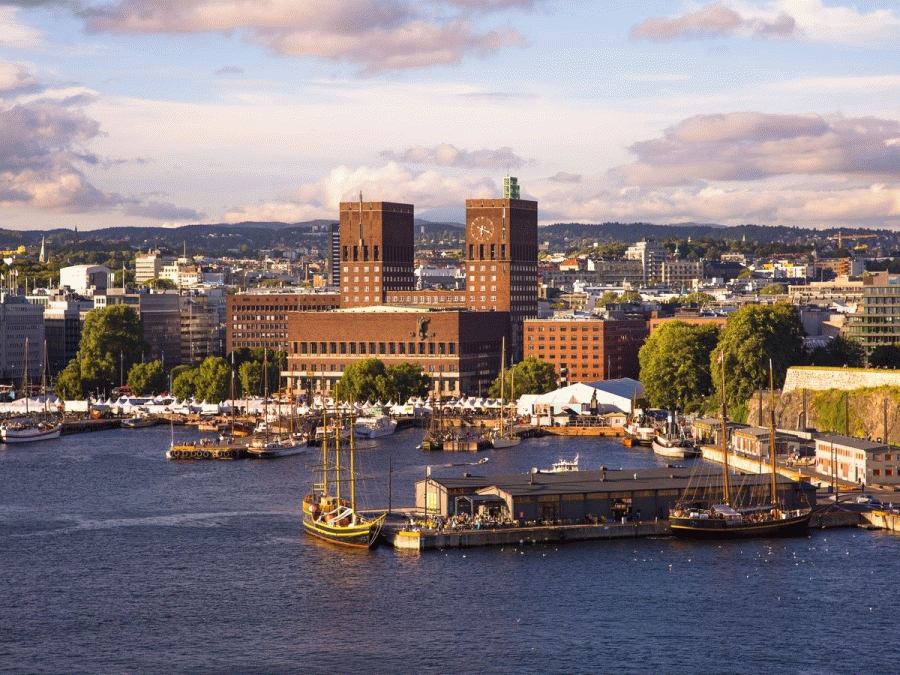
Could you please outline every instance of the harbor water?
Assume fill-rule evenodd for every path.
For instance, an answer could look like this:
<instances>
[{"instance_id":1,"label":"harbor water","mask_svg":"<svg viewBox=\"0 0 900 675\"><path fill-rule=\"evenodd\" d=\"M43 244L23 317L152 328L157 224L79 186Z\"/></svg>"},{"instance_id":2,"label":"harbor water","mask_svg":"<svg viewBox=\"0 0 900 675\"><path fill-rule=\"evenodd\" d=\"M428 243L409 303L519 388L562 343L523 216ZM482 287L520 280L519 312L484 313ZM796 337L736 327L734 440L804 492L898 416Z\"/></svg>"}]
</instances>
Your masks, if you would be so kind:
<instances>
[{"instance_id":1,"label":"harbor water","mask_svg":"<svg viewBox=\"0 0 900 675\"><path fill-rule=\"evenodd\" d=\"M897 672L893 628L900 606L894 583L900 569L900 536L854 529L813 531L801 539L700 543L655 539L405 553L382 547L373 551L344 550L302 534L300 503L309 486L318 451L276 460L178 462L163 458L171 436L168 427L88 433L39 444L0 448L0 673L795 673L802 675ZM411 506L414 480L423 479L428 465L434 475L521 473L579 455L582 469L658 467L666 463L645 448L626 448L611 440L551 438L525 440L518 447L474 454L424 453L416 448L422 431L409 430L365 444L358 454L370 506ZM196 437L196 431L177 429L176 437Z\"/></svg>"}]
</instances>

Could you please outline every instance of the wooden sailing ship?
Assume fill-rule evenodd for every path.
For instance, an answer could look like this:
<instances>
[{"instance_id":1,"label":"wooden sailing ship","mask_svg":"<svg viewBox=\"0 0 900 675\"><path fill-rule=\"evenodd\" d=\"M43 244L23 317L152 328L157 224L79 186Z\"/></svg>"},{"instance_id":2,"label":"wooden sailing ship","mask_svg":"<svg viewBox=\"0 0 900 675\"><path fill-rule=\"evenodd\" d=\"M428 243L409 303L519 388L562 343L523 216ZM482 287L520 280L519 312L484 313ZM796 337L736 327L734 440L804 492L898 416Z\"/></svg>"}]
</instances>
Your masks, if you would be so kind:
<instances>
[{"instance_id":1,"label":"wooden sailing ship","mask_svg":"<svg viewBox=\"0 0 900 675\"><path fill-rule=\"evenodd\" d=\"M672 533L680 538L693 539L735 539L769 537L803 536L807 531L812 511L810 507L790 510L781 507L778 502L776 460L776 442L774 386L771 361L770 368L771 417L769 439L771 470L770 499L766 504L737 506L729 481L726 404L725 399L725 361L722 355L722 389L720 446L723 456L723 482L721 486L722 501L712 504L710 500L682 499L670 513L669 520ZM708 494L717 497L721 493L717 490Z\"/></svg>"},{"instance_id":2,"label":"wooden sailing ship","mask_svg":"<svg viewBox=\"0 0 900 675\"><path fill-rule=\"evenodd\" d=\"M327 433L322 442L322 460L320 480L313 485L313 490L303 499L303 525L306 532L312 536L344 546L371 548L376 545L386 516L384 513L374 516L365 515L357 510L357 478L355 462L355 440L351 424L350 443L344 450L339 438L330 439ZM328 428L327 409L323 404L323 427ZM335 413L339 422L339 413Z\"/></svg>"}]
</instances>

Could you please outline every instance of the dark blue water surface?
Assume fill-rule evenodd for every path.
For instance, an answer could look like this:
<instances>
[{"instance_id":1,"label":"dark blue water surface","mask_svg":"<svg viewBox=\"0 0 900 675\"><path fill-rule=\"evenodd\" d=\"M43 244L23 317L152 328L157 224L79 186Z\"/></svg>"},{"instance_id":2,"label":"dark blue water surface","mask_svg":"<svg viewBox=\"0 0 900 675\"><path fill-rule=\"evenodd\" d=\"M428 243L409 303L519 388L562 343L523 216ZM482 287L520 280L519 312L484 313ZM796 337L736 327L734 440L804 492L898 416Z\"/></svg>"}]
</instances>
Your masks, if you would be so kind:
<instances>
[{"instance_id":1,"label":"dark blue water surface","mask_svg":"<svg viewBox=\"0 0 900 675\"><path fill-rule=\"evenodd\" d=\"M316 453L269 461L174 462L163 459L171 430L161 427L70 436L55 442L0 449L0 672L23 673L775 673L827 674L899 672L894 624L900 612L896 581L900 567L900 536L857 530L814 531L805 539L691 544L668 539L457 550L412 554L381 548L372 552L340 549L304 536L300 523L300 500L308 488ZM663 464L646 449L627 449L611 441L536 439L507 450L470 454L427 454L415 449L421 432L407 431L373 442L359 453L372 506L387 505L387 462L393 463L393 506L412 503L413 485L431 464L435 475L522 472L580 453L583 469L655 466ZM490 457L483 467L447 465Z\"/></svg>"}]
</instances>

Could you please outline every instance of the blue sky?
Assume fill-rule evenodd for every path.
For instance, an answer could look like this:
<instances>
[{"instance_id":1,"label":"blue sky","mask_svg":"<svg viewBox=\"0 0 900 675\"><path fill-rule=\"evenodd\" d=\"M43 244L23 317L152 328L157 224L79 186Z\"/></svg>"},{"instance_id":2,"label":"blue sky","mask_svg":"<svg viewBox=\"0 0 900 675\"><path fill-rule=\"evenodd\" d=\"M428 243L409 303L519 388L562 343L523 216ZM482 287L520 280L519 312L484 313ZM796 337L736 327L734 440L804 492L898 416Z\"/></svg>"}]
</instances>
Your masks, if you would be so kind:
<instances>
[{"instance_id":1,"label":"blue sky","mask_svg":"<svg viewBox=\"0 0 900 675\"><path fill-rule=\"evenodd\" d=\"M900 13L898 2L801 0L644 1L554 0L107 0L0 0L0 227L21 229L279 220L291 222L337 216L338 203L362 193L365 199L410 202L421 217L460 216L466 198L498 195L504 174L518 175L526 197L539 200L541 222L684 221L781 225L890 227L900 224Z\"/></svg>"}]
</instances>

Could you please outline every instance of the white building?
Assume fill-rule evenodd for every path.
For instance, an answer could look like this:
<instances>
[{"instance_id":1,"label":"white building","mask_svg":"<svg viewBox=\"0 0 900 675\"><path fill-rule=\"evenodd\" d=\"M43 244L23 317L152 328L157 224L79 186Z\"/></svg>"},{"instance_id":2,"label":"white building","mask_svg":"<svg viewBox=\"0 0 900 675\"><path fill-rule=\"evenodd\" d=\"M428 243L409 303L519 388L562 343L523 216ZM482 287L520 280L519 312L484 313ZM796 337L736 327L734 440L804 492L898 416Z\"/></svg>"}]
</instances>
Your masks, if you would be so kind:
<instances>
[{"instance_id":1,"label":"white building","mask_svg":"<svg viewBox=\"0 0 900 675\"><path fill-rule=\"evenodd\" d=\"M171 255L162 255L158 249L147 253L137 253L135 259L135 283L141 284L151 279L160 278L163 266L175 263L175 257Z\"/></svg>"},{"instance_id":2,"label":"white building","mask_svg":"<svg viewBox=\"0 0 900 675\"><path fill-rule=\"evenodd\" d=\"M666 254L664 246L653 239L638 242L627 248L624 256L626 260L640 260L643 268L643 282L647 283L654 279L658 281L662 279L662 266L666 259Z\"/></svg>"},{"instance_id":3,"label":"white building","mask_svg":"<svg viewBox=\"0 0 900 675\"><path fill-rule=\"evenodd\" d=\"M113 274L109 268L101 265L78 265L60 268L60 285L78 293L103 292L114 286Z\"/></svg>"}]
</instances>

